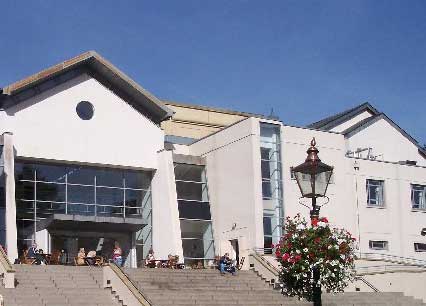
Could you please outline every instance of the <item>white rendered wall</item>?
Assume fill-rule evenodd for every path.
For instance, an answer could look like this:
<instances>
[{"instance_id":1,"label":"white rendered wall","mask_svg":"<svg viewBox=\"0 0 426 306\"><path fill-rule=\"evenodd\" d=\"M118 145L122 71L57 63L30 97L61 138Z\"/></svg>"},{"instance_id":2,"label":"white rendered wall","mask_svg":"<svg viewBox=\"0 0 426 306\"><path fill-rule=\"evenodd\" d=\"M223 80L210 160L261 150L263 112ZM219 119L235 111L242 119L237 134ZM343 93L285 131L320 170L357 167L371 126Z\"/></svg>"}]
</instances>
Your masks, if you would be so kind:
<instances>
[{"instance_id":1,"label":"white rendered wall","mask_svg":"<svg viewBox=\"0 0 426 306\"><path fill-rule=\"evenodd\" d=\"M330 200L328 204L321 208L320 215L327 217L334 226L343 227L355 234L356 230L356 213L354 201L354 188L353 181L347 175L345 152L345 141L343 135L335 133L318 131L295 127L287 126L282 126L281 130L282 144L283 178L284 186L284 212L285 216L294 217L297 213L301 213L306 219L309 219L309 208L299 205L300 191L295 180L291 180L290 171L291 166L296 166L304 162L307 155L306 151L310 147L310 143L313 137L315 137L320 159L325 163L334 167L333 176L333 181L329 186L326 194ZM311 207L311 201L303 198L302 202ZM317 199L318 204L324 203L325 199Z\"/></svg>"},{"instance_id":2,"label":"white rendered wall","mask_svg":"<svg viewBox=\"0 0 426 306\"><path fill-rule=\"evenodd\" d=\"M69 81L4 111L1 115L0 133L7 132L13 133L14 145L17 156L100 164L136 167L150 169L157 169L157 159L156 152L163 148L164 137L161 129L112 92L103 86L95 79L83 74ZM76 113L76 105L83 100L91 101L95 109L94 117L90 120L81 120Z\"/></svg>"},{"instance_id":3,"label":"white rendered wall","mask_svg":"<svg viewBox=\"0 0 426 306\"><path fill-rule=\"evenodd\" d=\"M359 170L353 172L358 184L358 192L355 194L356 200L359 203L361 240L360 245L361 252L382 253L406 257L411 257L426 260L426 253L418 252L414 252L414 243L426 243L426 237L420 235L421 230L426 227L426 212L413 210L411 200L411 184L417 184L426 185L426 168L422 167L402 165L390 163L357 159ZM376 179L384 181L384 208L367 207L366 179ZM369 250L368 240L384 240L389 242L389 251L378 250L380 251ZM353 163L356 159L348 159Z\"/></svg>"},{"instance_id":4,"label":"white rendered wall","mask_svg":"<svg viewBox=\"0 0 426 306\"><path fill-rule=\"evenodd\" d=\"M418 148L389 123L385 119L381 119L353 135L350 136L347 141L348 150L354 151L358 148L372 148L372 154L379 160L396 162L409 160L416 161L418 165L426 166L426 161L418 152Z\"/></svg>"},{"instance_id":5,"label":"white rendered wall","mask_svg":"<svg viewBox=\"0 0 426 306\"><path fill-rule=\"evenodd\" d=\"M152 182L152 211L153 241L153 248L156 258L163 259L167 259L168 254L179 255L180 261L183 261L183 255L178 207L173 163L171 151L163 151L158 153L158 162L159 168L155 173Z\"/></svg>"},{"instance_id":6,"label":"white rendered wall","mask_svg":"<svg viewBox=\"0 0 426 306\"><path fill-rule=\"evenodd\" d=\"M254 118L249 118L240 122L195 143L190 146L191 154L206 157L206 166L214 235L216 246L216 253L221 254L232 251L229 240L238 239L240 246L240 256L247 256L249 251L255 247L263 247L263 215L261 181L259 134L259 121Z\"/></svg>"}]
</instances>

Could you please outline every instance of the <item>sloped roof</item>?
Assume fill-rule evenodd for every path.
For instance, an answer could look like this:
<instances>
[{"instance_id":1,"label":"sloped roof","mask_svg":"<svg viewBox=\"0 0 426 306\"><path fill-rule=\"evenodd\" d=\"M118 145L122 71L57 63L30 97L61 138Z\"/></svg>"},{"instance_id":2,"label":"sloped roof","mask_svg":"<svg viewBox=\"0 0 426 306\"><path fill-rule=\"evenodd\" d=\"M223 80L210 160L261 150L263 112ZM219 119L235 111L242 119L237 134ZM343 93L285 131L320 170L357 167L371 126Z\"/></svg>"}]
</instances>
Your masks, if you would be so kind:
<instances>
[{"instance_id":1,"label":"sloped roof","mask_svg":"<svg viewBox=\"0 0 426 306\"><path fill-rule=\"evenodd\" d=\"M308 125L307 127L310 128L324 130L330 130L335 127L344 122L366 111L367 111L373 115L378 115L379 111L373 107L370 103L366 102L362 104L350 109L323 119Z\"/></svg>"},{"instance_id":2,"label":"sloped roof","mask_svg":"<svg viewBox=\"0 0 426 306\"><path fill-rule=\"evenodd\" d=\"M0 107L5 108L9 107L39 93L43 90L49 89L60 83L75 77L78 73L85 72L91 75L129 103L146 116L157 123L169 118L173 115L173 111L162 102L101 56L94 51L88 51L30 76L7 86L0 90Z\"/></svg>"}]
</instances>

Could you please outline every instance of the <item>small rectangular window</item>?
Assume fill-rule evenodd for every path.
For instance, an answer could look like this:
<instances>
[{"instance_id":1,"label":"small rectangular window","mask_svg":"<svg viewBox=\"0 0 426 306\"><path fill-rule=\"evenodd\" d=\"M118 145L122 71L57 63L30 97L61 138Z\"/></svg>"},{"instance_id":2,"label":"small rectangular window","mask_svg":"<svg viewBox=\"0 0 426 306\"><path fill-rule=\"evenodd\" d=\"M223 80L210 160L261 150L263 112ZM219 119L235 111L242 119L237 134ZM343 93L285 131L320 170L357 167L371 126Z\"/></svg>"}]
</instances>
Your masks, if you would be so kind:
<instances>
[{"instance_id":1,"label":"small rectangular window","mask_svg":"<svg viewBox=\"0 0 426 306\"><path fill-rule=\"evenodd\" d=\"M426 243L414 243L414 246L415 252L426 252Z\"/></svg>"},{"instance_id":2,"label":"small rectangular window","mask_svg":"<svg viewBox=\"0 0 426 306\"><path fill-rule=\"evenodd\" d=\"M388 241L374 241L370 240L369 243L369 248L373 250L388 250Z\"/></svg>"},{"instance_id":3,"label":"small rectangular window","mask_svg":"<svg viewBox=\"0 0 426 306\"><path fill-rule=\"evenodd\" d=\"M413 209L426 210L426 186L422 185L413 185L415 184L411 185L411 197L412 207Z\"/></svg>"},{"instance_id":4,"label":"small rectangular window","mask_svg":"<svg viewBox=\"0 0 426 306\"><path fill-rule=\"evenodd\" d=\"M367 202L368 206L383 207L384 207L384 181L379 180L367 179L366 185L367 193Z\"/></svg>"}]
</instances>

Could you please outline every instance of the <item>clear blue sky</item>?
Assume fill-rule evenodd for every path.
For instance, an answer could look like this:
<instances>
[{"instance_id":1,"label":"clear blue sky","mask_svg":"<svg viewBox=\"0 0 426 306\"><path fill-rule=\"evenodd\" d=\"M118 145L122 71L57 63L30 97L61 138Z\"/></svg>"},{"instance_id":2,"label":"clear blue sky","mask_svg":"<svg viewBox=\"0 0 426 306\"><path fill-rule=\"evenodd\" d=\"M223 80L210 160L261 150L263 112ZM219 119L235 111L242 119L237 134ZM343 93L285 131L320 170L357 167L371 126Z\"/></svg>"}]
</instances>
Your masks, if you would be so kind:
<instances>
[{"instance_id":1,"label":"clear blue sky","mask_svg":"<svg viewBox=\"0 0 426 306\"><path fill-rule=\"evenodd\" d=\"M386 114L420 142L425 144L426 81L426 0L397 1L386 0L352 1L300 1L217 0L141 1L60 1L56 0L30 1L3 0L0 21L0 86L4 86L21 78L87 50L95 50L122 70L159 98L257 113L269 114L271 109L287 124L304 125L367 101Z\"/></svg>"}]
</instances>

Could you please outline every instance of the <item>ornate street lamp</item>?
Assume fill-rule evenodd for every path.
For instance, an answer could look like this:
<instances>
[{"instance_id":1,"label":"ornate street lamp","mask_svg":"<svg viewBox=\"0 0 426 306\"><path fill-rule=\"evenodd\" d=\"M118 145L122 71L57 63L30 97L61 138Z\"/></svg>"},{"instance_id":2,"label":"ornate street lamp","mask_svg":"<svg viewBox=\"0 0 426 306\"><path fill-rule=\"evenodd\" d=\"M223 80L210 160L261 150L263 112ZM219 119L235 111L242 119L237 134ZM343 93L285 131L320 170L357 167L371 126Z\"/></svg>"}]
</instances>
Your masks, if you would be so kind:
<instances>
[{"instance_id":1,"label":"ornate street lamp","mask_svg":"<svg viewBox=\"0 0 426 306\"><path fill-rule=\"evenodd\" d=\"M333 167L326 164L322 163L318 156L319 151L316 147L316 142L314 137L311 142L311 146L307 151L308 155L305 162L295 167L292 167L291 170L295 177L303 198L311 198L312 202L312 208L310 212L311 223L315 219L319 219L319 212L322 205L317 205L316 199L319 197L327 197L325 196L333 171ZM313 300L315 306L321 306L321 288L322 287L315 285L313 292ZM320 271L316 266L313 271L314 283L317 284L320 278Z\"/></svg>"}]
</instances>

